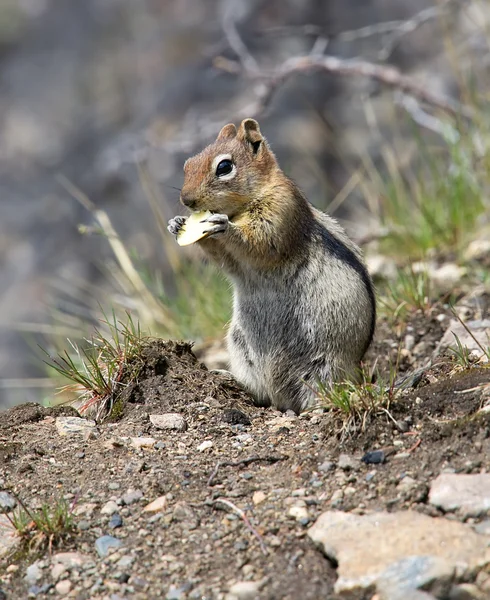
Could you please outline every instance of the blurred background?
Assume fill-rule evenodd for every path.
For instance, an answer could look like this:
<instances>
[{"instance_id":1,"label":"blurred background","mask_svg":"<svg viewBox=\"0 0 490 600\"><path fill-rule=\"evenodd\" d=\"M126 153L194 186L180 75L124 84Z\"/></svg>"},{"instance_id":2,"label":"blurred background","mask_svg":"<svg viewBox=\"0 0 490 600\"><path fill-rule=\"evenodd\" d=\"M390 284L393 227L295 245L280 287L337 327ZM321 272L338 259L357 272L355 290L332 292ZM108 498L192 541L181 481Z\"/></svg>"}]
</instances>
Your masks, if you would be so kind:
<instances>
[{"instance_id":1,"label":"blurred background","mask_svg":"<svg viewBox=\"0 0 490 600\"><path fill-rule=\"evenodd\" d=\"M433 147L442 156L438 173L448 174L453 149L462 128L468 131L468 113L450 100L469 105L485 101L488 88L490 7L486 1L444 0L138 0L0 0L0 408L29 400L44 401L53 395L54 381L43 362L42 347L51 352L86 337L103 311L129 312L154 334L194 339L203 352L217 341L214 364L221 364L220 341L229 312L228 285L216 272L176 246L163 227L167 219L182 212L178 205L183 161L213 139L223 124L250 116L258 119L284 170L298 183L313 203L337 216L357 240L366 241L382 232L390 215L385 203L395 188L397 203L410 202L411 177L425 160L421 148ZM387 69L392 65L422 89L448 101L449 111L402 86L386 86L381 78L365 77L361 72L331 73L321 70L302 71L282 80L275 77L293 57L323 55L372 63ZM475 138L473 126L468 161L477 165L485 155L486 137ZM409 207L401 210L407 227L406 214L416 217ZM414 239L414 255L422 241Z\"/></svg>"}]
</instances>

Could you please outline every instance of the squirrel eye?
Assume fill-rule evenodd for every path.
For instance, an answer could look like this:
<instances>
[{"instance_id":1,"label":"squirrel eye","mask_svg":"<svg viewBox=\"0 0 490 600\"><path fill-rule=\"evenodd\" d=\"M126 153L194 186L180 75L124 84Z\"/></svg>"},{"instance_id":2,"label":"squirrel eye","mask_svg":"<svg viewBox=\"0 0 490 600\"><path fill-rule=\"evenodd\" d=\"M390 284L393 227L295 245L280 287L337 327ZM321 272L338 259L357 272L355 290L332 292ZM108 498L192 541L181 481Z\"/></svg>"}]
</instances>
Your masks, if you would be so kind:
<instances>
[{"instance_id":1,"label":"squirrel eye","mask_svg":"<svg viewBox=\"0 0 490 600\"><path fill-rule=\"evenodd\" d=\"M219 177L230 174L232 171L234 167L234 165L232 161L228 159L223 159L225 160L220 161L216 169L216 176Z\"/></svg>"}]
</instances>

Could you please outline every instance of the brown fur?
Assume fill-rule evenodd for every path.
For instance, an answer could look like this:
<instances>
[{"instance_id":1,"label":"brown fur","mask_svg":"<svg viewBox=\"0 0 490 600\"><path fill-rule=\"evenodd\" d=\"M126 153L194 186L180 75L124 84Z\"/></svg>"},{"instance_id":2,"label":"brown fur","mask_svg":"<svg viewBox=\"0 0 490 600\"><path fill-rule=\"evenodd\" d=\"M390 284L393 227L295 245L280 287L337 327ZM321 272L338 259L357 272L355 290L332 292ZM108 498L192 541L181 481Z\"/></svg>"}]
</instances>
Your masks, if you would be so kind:
<instances>
[{"instance_id":1,"label":"brown fur","mask_svg":"<svg viewBox=\"0 0 490 600\"><path fill-rule=\"evenodd\" d=\"M299 412L314 402L313 388L319 380L327 383L348 377L355 377L360 361L372 338L375 318L374 292L359 249L332 218L311 206L294 183L282 172L256 121L246 118L237 129L232 123L223 127L216 140L199 154L187 160L184 166L185 175L181 201L193 211L207 210L213 213L208 219L211 234L197 244L226 271L234 285L234 312L228 335L228 345L232 372L254 396L258 403ZM176 235L186 218L177 217L169 222L169 230ZM222 171L216 168L223 160L226 168Z\"/></svg>"},{"instance_id":2,"label":"brown fur","mask_svg":"<svg viewBox=\"0 0 490 600\"><path fill-rule=\"evenodd\" d=\"M293 183L280 169L275 156L260 131L259 125L253 119L245 119L237 131L233 123L223 127L214 143L207 147L199 154L187 160L184 166L185 178L181 196L184 205L191 203L192 210L206 210L227 215L232 223L240 230L242 240L235 239L234 258L259 265L265 269L274 267L296 252L300 225L313 218L310 206ZM213 159L222 154L230 154L237 166L237 175L233 180L226 182L217 181L212 167ZM211 253L220 251L221 240L217 237L204 240L200 243L204 250ZM255 154L252 148L255 143L260 144ZM227 192L221 195L224 186Z\"/></svg>"}]
</instances>

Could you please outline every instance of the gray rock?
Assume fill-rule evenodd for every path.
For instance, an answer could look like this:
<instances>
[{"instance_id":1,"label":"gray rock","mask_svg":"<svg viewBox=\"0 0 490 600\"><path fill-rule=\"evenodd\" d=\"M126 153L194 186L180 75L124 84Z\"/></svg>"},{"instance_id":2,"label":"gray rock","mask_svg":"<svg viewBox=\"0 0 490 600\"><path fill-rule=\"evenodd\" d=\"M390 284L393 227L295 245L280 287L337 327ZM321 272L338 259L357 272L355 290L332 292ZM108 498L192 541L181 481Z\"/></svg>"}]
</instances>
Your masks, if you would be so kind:
<instances>
[{"instance_id":1,"label":"gray rock","mask_svg":"<svg viewBox=\"0 0 490 600\"><path fill-rule=\"evenodd\" d=\"M360 461L352 456L347 454L340 454L338 458L338 467L343 470L358 470L360 466Z\"/></svg>"},{"instance_id":2,"label":"gray rock","mask_svg":"<svg viewBox=\"0 0 490 600\"><path fill-rule=\"evenodd\" d=\"M83 519L78 522L77 527L80 531L87 531L89 528L90 530L90 522L87 520Z\"/></svg>"},{"instance_id":3,"label":"gray rock","mask_svg":"<svg viewBox=\"0 0 490 600\"><path fill-rule=\"evenodd\" d=\"M25 578L28 583L33 584L40 580L42 577L42 571L38 564L36 562L26 568L26 573Z\"/></svg>"},{"instance_id":4,"label":"gray rock","mask_svg":"<svg viewBox=\"0 0 490 600\"><path fill-rule=\"evenodd\" d=\"M183 597L185 593L185 589L181 587L177 587L173 585L171 585L169 589L165 598L167 600L179 600Z\"/></svg>"},{"instance_id":5,"label":"gray rock","mask_svg":"<svg viewBox=\"0 0 490 600\"><path fill-rule=\"evenodd\" d=\"M327 557L338 564L338 578L335 585L335 592L346 596L363 591L379 591L383 600L395 600L394 591L424 589L424 591L444 591L456 572L474 572L490 562L489 536L479 535L468 526L456 521L440 518L432 518L414 511L394 513L381 512L360 516L350 513L329 511L322 514L308 532L309 537L320 547ZM410 596L402 596L404 600Z\"/></svg>"},{"instance_id":6,"label":"gray rock","mask_svg":"<svg viewBox=\"0 0 490 600\"><path fill-rule=\"evenodd\" d=\"M129 568L134 564L135 558L132 556L127 555L122 557L117 561L116 566L118 568L122 570Z\"/></svg>"},{"instance_id":7,"label":"gray rock","mask_svg":"<svg viewBox=\"0 0 490 600\"><path fill-rule=\"evenodd\" d=\"M111 550L120 548L123 544L122 541L112 536L105 535L98 538L95 542L95 548L99 557L103 558L107 556Z\"/></svg>"},{"instance_id":8,"label":"gray rock","mask_svg":"<svg viewBox=\"0 0 490 600\"><path fill-rule=\"evenodd\" d=\"M474 260L479 260L484 258L490 255L490 240L484 239L476 239L469 243L467 247L464 252L464 258L469 261Z\"/></svg>"},{"instance_id":9,"label":"gray rock","mask_svg":"<svg viewBox=\"0 0 490 600\"><path fill-rule=\"evenodd\" d=\"M481 516L490 511L490 474L454 474L446 473L438 476L431 484L429 496L429 502L447 512L456 511L460 512L464 517L476 517Z\"/></svg>"},{"instance_id":10,"label":"gray rock","mask_svg":"<svg viewBox=\"0 0 490 600\"><path fill-rule=\"evenodd\" d=\"M28 591L29 597L47 594L53 587L53 585L49 583L48 583L41 586L35 585L29 587Z\"/></svg>"},{"instance_id":11,"label":"gray rock","mask_svg":"<svg viewBox=\"0 0 490 600\"><path fill-rule=\"evenodd\" d=\"M96 435L97 435L96 423L92 420L85 419L78 417L64 416L56 417L56 428L61 436L81 436L87 439Z\"/></svg>"},{"instance_id":12,"label":"gray rock","mask_svg":"<svg viewBox=\"0 0 490 600\"><path fill-rule=\"evenodd\" d=\"M240 581L230 586L229 594L226 599L249 600L257 600L260 587L260 583L252 581Z\"/></svg>"},{"instance_id":13,"label":"gray rock","mask_svg":"<svg viewBox=\"0 0 490 600\"><path fill-rule=\"evenodd\" d=\"M156 439L151 437L131 437L131 446L137 449L144 449L153 448L156 443Z\"/></svg>"},{"instance_id":14,"label":"gray rock","mask_svg":"<svg viewBox=\"0 0 490 600\"><path fill-rule=\"evenodd\" d=\"M386 455L383 450L379 449L379 450L370 451L366 452L364 456L360 460L366 464L383 464L386 460Z\"/></svg>"},{"instance_id":15,"label":"gray rock","mask_svg":"<svg viewBox=\"0 0 490 600\"><path fill-rule=\"evenodd\" d=\"M478 523L473 526L474 529L477 533L490 536L490 519L486 519Z\"/></svg>"},{"instance_id":16,"label":"gray rock","mask_svg":"<svg viewBox=\"0 0 490 600\"><path fill-rule=\"evenodd\" d=\"M106 503L101 509L101 514L110 516L119 510L119 506L118 505L115 501L111 500Z\"/></svg>"},{"instance_id":17,"label":"gray rock","mask_svg":"<svg viewBox=\"0 0 490 600\"><path fill-rule=\"evenodd\" d=\"M457 585L452 588L449 596L449 600L488 600L488 596L487 593L483 592L474 584L467 583L465 584Z\"/></svg>"},{"instance_id":18,"label":"gray rock","mask_svg":"<svg viewBox=\"0 0 490 600\"><path fill-rule=\"evenodd\" d=\"M455 337L457 336L461 344L469 350L474 356L481 357L483 352L477 341L484 347L488 347L490 336L490 319L467 321L464 325L454 318L450 323L439 345L439 349L444 349L450 347L456 347L457 343ZM471 334L467 331L466 327L470 330Z\"/></svg>"},{"instance_id":19,"label":"gray rock","mask_svg":"<svg viewBox=\"0 0 490 600\"><path fill-rule=\"evenodd\" d=\"M137 489L138 490L128 490L128 492L122 496L122 500L124 504L129 505L139 501L143 496L143 492L141 490Z\"/></svg>"},{"instance_id":20,"label":"gray rock","mask_svg":"<svg viewBox=\"0 0 490 600\"><path fill-rule=\"evenodd\" d=\"M429 591L437 597L447 597L452 584L455 570L455 565L445 559L432 556L409 556L389 566L377 580L377 590L381 597L391 600L399 596L401 600L406 598L410 592L423 593L421 590Z\"/></svg>"},{"instance_id":21,"label":"gray rock","mask_svg":"<svg viewBox=\"0 0 490 600\"><path fill-rule=\"evenodd\" d=\"M56 554L52 557L52 561L54 564L58 563L68 568L77 568L91 561L90 556L77 552L61 552Z\"/></svg>"},{"instance_id":22,"label":"gray rock","mask_svg":"<svg viewBox=\"0 0 490 600\"><path fill-rule=\"evenodd\" d=\"M67 579L60 581L55 585L55 590L60 596L64 596L68 595L71 590L72 586L72 583Z\"/></svg>"},{"instance_id":23,"label":"gray rock","mask_svg":"<svg viewBox=\"0 0 490 600\"><path fill-rule=\"evenodd\" d=\"M158 415L159 414L150 415L150 421L156 429L168 430L185 431L187 428L187 422L181 414L177 413L167 413Z\"/></svg>"},{"instance_id":24,"label":"gray rock","mask_svg":"<svg viewBox=\"0 0 490 600\"><path fill-rule=\"evenodd\" d=\"M325 460L318 468L318 470L325 473L330 471L334 469L335 467L334 463L331 461Z\"/></svg>"},{"instance_id":25,"label":"gray rock","mask_svg":"<svg viewBox=\"0 0 490 600\"><path fill-rule=\"evenodd\" d=\"M16 507L17 502L16 502L15 498L8 493L4 491L0 491L0 508L6 509L7 511L12 509Z\"/></svg>"},{"instance_id":26,"label":"gray rock","mask_svg":"<svg viewBox=\"0 0 490 600\"><path fill-rule=\"evenodd\" d=\"M123 521L121 516L117 513L114 513L111 517L111 518L108 524L109 528L113 529L121 527L123 525Z\"/></svg>"}]
</instances>

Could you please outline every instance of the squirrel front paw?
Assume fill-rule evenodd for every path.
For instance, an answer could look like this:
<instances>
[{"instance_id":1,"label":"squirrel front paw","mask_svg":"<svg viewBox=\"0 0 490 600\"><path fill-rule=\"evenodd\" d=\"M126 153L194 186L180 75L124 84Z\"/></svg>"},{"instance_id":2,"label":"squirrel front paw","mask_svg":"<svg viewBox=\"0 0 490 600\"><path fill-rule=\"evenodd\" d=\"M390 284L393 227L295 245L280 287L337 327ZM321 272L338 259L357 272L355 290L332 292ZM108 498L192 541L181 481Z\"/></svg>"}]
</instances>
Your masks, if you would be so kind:
<instances>
[{"instance_id":1,"label":"squirrel front paw","mask_svg":"<svg viewBox=\"0 0 490 600\"><path fill-rule=\"evenodd\" d=\"M181 216L177 216L169 220L167 227L168 231L173 235L177 236L180 231L185 223L186 221L186 217Z\"/></svg>"},{"instance_id":2,"label":"squirrel front paw","mask_svg":"<svg viewBox=\"0 0 490 600\"><path fill-rule=\"evenodd\" d=\"M205 223L210 223L212 226L206 229L207 236L214 235L220 233L224 233L228 229L229 225L229 219L227 215L223 214L213 214L200 222Z\"/></svg>"}]
</instances>

